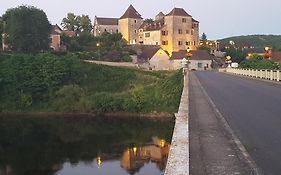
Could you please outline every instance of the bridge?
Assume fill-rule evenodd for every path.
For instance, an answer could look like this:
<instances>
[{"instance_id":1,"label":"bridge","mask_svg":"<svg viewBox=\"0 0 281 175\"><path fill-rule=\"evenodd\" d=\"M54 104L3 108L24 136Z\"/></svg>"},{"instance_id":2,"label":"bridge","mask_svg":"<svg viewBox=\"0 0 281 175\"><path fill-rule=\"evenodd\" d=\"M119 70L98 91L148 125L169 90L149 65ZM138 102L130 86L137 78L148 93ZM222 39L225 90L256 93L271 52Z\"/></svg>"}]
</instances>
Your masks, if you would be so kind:
<instances>
[{"instance_id":1,"label":"bridge","mask_svg":"<svg viewBox=\"0 0 281 175\"><path fill-rule=\"evenodd\" d=\"M184 131L176 130L178 123L184 123L179 121L180 111L177 115L172 145L172 150L168 162L165 175L181 175L180 170L185 170L185 175L202 175L206 174L211 175L239 174L243 175L257 174L276 175L281 173L281 84L242 77L229 74L212 71L192 72L184 78L189 82L185 84L184 91L189 91L185 96L188 100L182 108L187 112L185 122L187 125ZM175 143L177 132L188 134L188 142L181 142L188 145L188 153L182 152L180 142ZM174 158L178 154L190 158L184 163L177 163L178 160ZM170 165L175 165L179 173L169 173L171 168L176 168Z\"/></svg>"}]
</instances>

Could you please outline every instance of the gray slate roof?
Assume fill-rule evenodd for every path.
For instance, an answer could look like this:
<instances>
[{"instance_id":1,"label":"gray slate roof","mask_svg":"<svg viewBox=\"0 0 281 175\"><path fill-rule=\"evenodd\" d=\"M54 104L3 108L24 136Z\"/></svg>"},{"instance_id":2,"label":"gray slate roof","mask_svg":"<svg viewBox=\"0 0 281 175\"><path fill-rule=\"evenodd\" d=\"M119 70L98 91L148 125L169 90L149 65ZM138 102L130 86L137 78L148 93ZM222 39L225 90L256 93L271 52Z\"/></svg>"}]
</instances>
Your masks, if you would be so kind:
<instances>
[{"instance_id":1,"label":"gray slate roof","mask_svg":"<svg viewBox=\"0 0 281 175\"><path fill-rule=\"evenodd\" d=\"M108 18L100 17L96 17L97 23L100 25L118 25L118 18Z\"/></svg>"}]
</instances>

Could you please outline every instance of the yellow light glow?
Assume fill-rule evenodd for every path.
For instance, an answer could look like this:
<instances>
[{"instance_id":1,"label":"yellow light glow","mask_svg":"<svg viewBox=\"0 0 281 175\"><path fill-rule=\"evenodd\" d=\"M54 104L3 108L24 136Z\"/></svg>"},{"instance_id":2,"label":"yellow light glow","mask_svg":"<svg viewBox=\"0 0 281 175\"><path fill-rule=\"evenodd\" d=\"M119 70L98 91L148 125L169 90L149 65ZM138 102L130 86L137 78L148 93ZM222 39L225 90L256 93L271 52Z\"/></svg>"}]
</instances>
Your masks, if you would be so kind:
<instances>
[{"instance_id":1,"label":"yellow light glow","mask_svg":"<svg viewBox=\"0 0 281 175\"><path fill-rule=\"evenodd\" d=\"M99 47L100 45L100 43L97 43L96 46Z\"/></svg>"},{"instance_id":2,"label":"yellow light glow","mask_svg":"<svg viewBox=\"0 0 281 175\"><path fill-rule=\"evenodd\" d=\"M165 140L161 139L160 142L160 146L161 148L165 147Z\"/></svg>"},{"instance_id":3,"label":"yellow light glow","mask_svg":"<svg viewBox=\"0 0 281 175\"><path fill-rule=\"evenodd\" d=\"M133 150L134 154L138 153L137 152L137 147L135 146L134 145Z\"/></svg>"},{"instance_id":4,"label":"yellow light glow","mask_svg":"<svg viewBox=\"0 0 281 175\"><path fill-rule=\"evenodd\" d=\"M98 168L100 168L102 163L101 158L99 155L97 158L97 162Z\"/></svg>"}]
</instances>

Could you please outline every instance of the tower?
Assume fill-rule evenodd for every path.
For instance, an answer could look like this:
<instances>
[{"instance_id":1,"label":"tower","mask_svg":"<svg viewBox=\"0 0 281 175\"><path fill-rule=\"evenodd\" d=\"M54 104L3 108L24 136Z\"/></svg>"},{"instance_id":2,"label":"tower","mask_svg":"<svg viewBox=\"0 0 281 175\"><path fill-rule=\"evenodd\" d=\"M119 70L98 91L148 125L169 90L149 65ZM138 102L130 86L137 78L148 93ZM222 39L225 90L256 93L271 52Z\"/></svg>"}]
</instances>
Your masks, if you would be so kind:
<instances>
[{"instance_id":1,"label":"tower","mask_svg":"<svg viewBox=\"0 0 281 175\"><path fill-rule=\"evenodd\" d=\"M162 35L161 39L162 39L161 47L165 50L171 55L173 51L174 52L187 49L196 50L199 43L199 22L193 19L191 15L190 15L182 8L174 8L173 10L164 17L165 21L165 25L162 29Z\"/></svg>"},{"instance_id":2,"label":"tower","mask_svg":"<svg viewBox=\"0 0 281 175\"><path fill-rule=\"evenodd\" d=\"M119 31L123 36L123 37L127 42L129 44L138 44L139 42L138 32L139 28L143 22L143 18L141 16L131 4L126 11L119 19L118 23Z\"/></svg>"}]
</instances>

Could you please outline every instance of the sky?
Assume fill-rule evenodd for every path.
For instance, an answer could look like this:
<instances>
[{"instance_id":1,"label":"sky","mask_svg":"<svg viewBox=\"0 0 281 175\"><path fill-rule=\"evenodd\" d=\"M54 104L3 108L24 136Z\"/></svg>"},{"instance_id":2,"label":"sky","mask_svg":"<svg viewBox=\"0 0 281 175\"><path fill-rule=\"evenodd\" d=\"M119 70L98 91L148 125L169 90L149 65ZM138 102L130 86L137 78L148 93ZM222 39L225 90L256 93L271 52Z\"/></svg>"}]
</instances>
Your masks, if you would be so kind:
<instances>
[{"instance_id":1,"label":"sky","mask_svg":"<svg viewBox=\"0 0 281 175\"><path fill-rule=\"evenodd\" d=\"M72 12L78 15L84 14L89 16L93 22L95 16L102 17L121 17L131 3L141 15L144 18L153 18L161 11L165 14L169 13L174 7L184 8L194 18L200 22L200 35L204 32L207 36L208 39L221 39L226 37L243 35L258 34L272 34L281 35L281 13L280 9L281 5L281 0L269 0L265 1L257 0L0 0L0 15L4 14L7 9L16 7L20 5L32 5L45 11L51 24L60 24L62 20L68 12Z\"/></svg>"}]
</instances>

